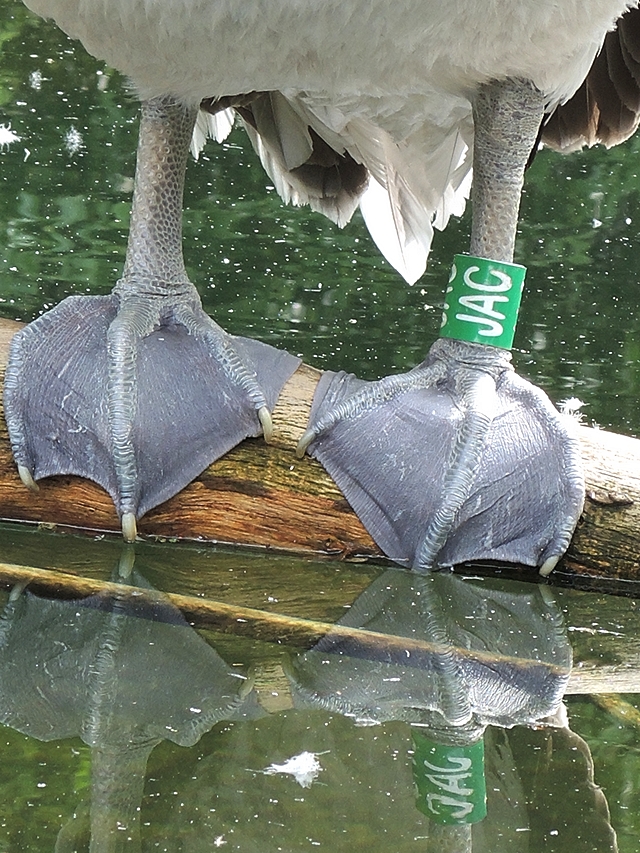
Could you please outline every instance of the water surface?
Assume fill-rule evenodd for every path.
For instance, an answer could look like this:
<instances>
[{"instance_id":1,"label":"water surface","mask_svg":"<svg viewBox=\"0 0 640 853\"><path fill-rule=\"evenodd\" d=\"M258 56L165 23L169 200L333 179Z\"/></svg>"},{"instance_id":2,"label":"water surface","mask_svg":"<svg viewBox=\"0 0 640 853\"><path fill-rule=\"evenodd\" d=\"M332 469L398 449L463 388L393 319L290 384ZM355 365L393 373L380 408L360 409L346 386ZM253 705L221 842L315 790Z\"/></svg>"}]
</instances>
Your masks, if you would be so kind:
<instances>
[{"instance_id":1,"label":"water surface","mask_svg":"<svg viewBox=\"0 0 640 853\"><path fill-rule=\"evenodd\" d=\"M413 775L415 722L425 725L429 702L455 716L463 699L450 692L446 660L424 658L422 667L403 667L383 643L377 657L357 644L323 651L189 627L170 606L130 613L122 603L51 602L15 592L2 598L0 684L0 793L3 803L0 844L7 852L84 849L93 830L93 849L228 850L440 850L446 842L457 850L640 851L638 711L634 694L612 702L579 694L567 697L569 728L542 730L493 724L484 733L488 817L473 828L443 829L416 807ZM358 216L343 232L312 212L282 206L240 128L222 146L211 143L188 169L185 222L185 262L209 312L232 333L250 335L290 350L318 368L350 370L369 379L416 365L436 335L450 260L468 243L469 214L436 237L428 272L409 289L379 256ZM137 105L122 79L16 3L0 0L0 124L20 138L0 149L0 310L5 317L29 321L70 293L108 293L121 271L125 248L137 132ZM564 158L542 151L528 173L516 258L530 268L513 358L520 372L545 388L553 399L579 396L587 419L624 434L640 434L638 411L638 138L612 151L596 150ZM556 590L547 598L534 586L478 579L463 581L420 580L374 567L229 553L218 549L146 545L138 548L135 581L158 589L326 622L376 623L381 634L480 647L503 658L506 638L524 659L563 671L558 655L573 646L575 662L635 665L638 618L635 600ZM120 560L120 543L59 537L7 527L0 534L0 561L61 569L107 581ZM307 788L291 773L263 771L307 751L322 768ZM502 627L487 636L477 610L492 601L535 603L484 620ZM557 631L555 643L539 642L541 623L523 617L541 613ZM132 813L106 808L118 787ZM133 713L154 703L154 720ZM46 694L52 682L59 685L57 705ZM91 771L102 767L102 796ZM417 601L424 609L417 623L410 616ZM183 701L174 708L161 703L172 695ZM137 789L132 781L149 758Z\"/></svg>"}]
</instances>

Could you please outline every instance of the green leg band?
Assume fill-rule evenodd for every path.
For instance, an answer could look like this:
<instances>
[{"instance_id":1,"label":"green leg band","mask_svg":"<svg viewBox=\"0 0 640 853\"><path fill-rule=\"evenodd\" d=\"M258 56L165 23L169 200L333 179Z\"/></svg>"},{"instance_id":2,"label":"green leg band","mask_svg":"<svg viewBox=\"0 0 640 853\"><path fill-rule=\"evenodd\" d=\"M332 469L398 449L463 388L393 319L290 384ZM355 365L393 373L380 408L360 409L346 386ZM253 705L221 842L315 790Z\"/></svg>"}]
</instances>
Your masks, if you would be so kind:
<instances>
[{"instance_id":1,"label":"green leg band","mask_svg":"<svg viewBox=\"0 0 640 853\"><path fill-rule=\"evenodd\" d=\"M456 254L447 290L440 336L476 343L511 349L513 341L526 270L525 266Z\"/></svg>"},{"instance_id":2,"label":"green leg band","mask_svg":"<svg viewBox=\"0 0 640 853\"><path fill-rule=\"evenodd\" d=\"M436 823L447 825L471 824L483 820L486 815L486 787L484 771L484 741L481 739L466 746L446 745L432 741L414 727L412 733L414 750L413 769L417 793L416 807Z\"/></svg>"}]
</instances>

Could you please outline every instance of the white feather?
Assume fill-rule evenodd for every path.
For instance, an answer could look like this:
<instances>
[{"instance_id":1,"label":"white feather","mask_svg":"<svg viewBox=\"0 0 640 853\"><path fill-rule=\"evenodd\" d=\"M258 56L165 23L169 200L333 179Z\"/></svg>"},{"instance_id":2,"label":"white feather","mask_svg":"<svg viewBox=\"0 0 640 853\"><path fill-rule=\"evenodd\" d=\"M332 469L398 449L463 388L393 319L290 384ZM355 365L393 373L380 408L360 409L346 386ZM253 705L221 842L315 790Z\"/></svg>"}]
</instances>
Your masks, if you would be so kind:
<instances>
[{"instance_id":1,"label":"white feather","mask_svg":"<svg viewBox=\"0 0 640 853\"><path fill-rule=\"evenodd\" d=\"M313 146L307 124L291 106L287 99L280 92L271 92L256 101L254 107L254 116L264 144L269 147L275 157L281 162L283 169L292 170L305 163L313 151Z\"/></svg>"},{"instance_id":2,"label":"white feather","mask_svg":"<svg viewBox=\"0 0 640 853\"><path fill-rule=\"evenodd\" d=\"M233 109L225 109L215 114L211 114L203 111L199 111L194 130L191 145L191 152L197 160L208 137L210 137L221 143L227 138L233 128L235 115Z\"/></svg>"},{"instance_id":3,"label":"white feather","mask_svg":"<svg viewBox=\"0 0 640 853\"><path fill-rule=\"evenodd\" d=\"M372 238L385 258L403 277L410 284L415 283L422 275L426 267L428 252L433 232L428 222L421 234L421 240L407 239L407 231L404 227L404 217L395 213L389 193L373 178L360 202L360 210Z\"/></svg>"},{"instance_id":4,"label":"white feather","mask_svg":"<svg viewBox=\"0 0 640 853\"><path fill-rule=\"evenodd\" d=\"M434 227L444 228L451 214L462 210L468 187L473 136L470 101L479 83L511 76L532 81L551 105L567 100L581 84L607 30L634 0L373 0L112 0L25 0L28 6L83 42L88 50L131 77L142 98L169 94L193 105L206 98L261 91L274 92L272 134L268 141L252 140L282 198L297 204L308 203L343 226L357 205L353 197L329 200L312 197L288 170L309 148L305 122L338 151L344 150L368 168L376 181L365 194L362 211L386 257L411 281L426 260ZM220 138L232 127L228 115L199 119L193 150L199 151L207 132Z\"/></svg>"}]
</instances>

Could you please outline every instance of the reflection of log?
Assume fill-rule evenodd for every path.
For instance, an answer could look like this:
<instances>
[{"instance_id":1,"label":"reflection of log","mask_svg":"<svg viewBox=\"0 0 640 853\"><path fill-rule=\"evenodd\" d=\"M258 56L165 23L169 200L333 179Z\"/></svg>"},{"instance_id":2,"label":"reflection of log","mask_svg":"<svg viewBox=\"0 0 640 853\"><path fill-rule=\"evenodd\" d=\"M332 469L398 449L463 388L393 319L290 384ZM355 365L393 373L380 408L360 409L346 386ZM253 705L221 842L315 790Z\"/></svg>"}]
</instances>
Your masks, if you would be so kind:
<instances>
[{"instance_id":1,"label":"reflection of log","mask_svg":"<svg viewBox=\"0 0 640 853\"><path fill-rule=\"evenodd\" d=\"M332 481L317 462L308 459L298 460L292 451L305 425L319 372L304 365L286 386L274 415L276 431L272 447L259 440L246 442L212 466L178 496L147 515L139 524L140 534L233 543L340 557L379 554L378 550ZM582 438L589 496L583 520L574 539L566 567L572 573L632 579L640 574L640 441L584 428ZM110 499L99 487L76 478L58 476L41 485L39 495L31 495L18 481L11 458L5 427L0 433L0 518L98 530L118 530L118 523ZM0 320L0 368L5 364L8 342L19 324Z\"/></svg>"},{"instance_id":2,"label":"reflection of log","mask_svg":"<svg viewBox=\"0 0 640 853\"><path fill-rule=\"evenodd\" d=\"M442 651L442 647L424 640L387 634L335 624L329 621L296 617L189 595L166 593L49 570L0 563L0 586L21 588L27 586L32 592L56 597L80 599L89 596L122 597L127 595L155 606L158 619L162 619L163 607L167 602L180 610L185 619L195 627L229 635L275 644L275 658L279 657L283 648L296 652L307 650L324 638L336 644L341 653L371 660L398 661L405 666L410 658L413 666L428 666L429 657ZM623 651L625 659L614 663L600 664L596 655L588 664L576 667L570 676L567 694L640 693L640 650L629 644ZM460 648L455 653L495 666L521 670L546 669L555 676L561 673L553 665L534 660ZM588 617L578 606L575 616ZM259 662L264 672L264 659Z\"/></svg>"},{"instance_id":3,"label":"reflection of log","mask_svg":"<svg viewBox=\"0 0 640 853\"><path fill-rule=\"evenodd\" d=\"M636 730L640 728L640 712L629 702L618 694L613 694L603 693L594 696L595 703L607 713L627 726L633 726Z\"/></svg>"}]
</instances>

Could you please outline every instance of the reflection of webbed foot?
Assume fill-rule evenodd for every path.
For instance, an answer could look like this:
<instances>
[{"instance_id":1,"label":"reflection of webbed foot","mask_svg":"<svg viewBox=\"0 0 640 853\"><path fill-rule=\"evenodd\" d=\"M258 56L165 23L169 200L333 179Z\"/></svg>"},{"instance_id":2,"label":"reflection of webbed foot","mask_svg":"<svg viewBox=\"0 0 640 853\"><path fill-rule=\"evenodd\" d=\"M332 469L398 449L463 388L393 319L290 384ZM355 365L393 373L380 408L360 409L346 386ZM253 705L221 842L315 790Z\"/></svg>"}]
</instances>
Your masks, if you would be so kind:
<instances>
[{"instance_id":1,"label":"reflection of webbed foot","mask_svg":"<svg viewBox=\"0 0 640 853\"><path fill-rule=\"evenodd\" d=\"M426 361L409 373L369 383L344 374L326 374L318 387L310 427L300 443L327 468L380 548L392 559L420 570L478 559L491 559L540 566L543 573L550 572L567 547L581 511L584 491L578 442L542 391L517 376L510 365L510 355L504 350L442 338L434 344Z\"/></svg>"},{"instance_id":2,"label":"reflection of webbed foot","mask_svg":"<svg viewBox=\"0 0 640 853\"><path fill-rule=\"evenodd\" d=\"M55 474L75 474L96 481L111 495L122 520L125 538L135 539L135 519L178 492L211 463L245 438L268 432L271 410L283 385L297 367L298 359L259 342L229 336L202 311L195 293L187 297L71 297L14 336L5 385L5 409L14 455L25 483Z\"/></svg>"}]
</instances>

